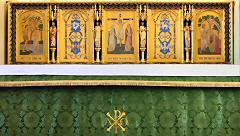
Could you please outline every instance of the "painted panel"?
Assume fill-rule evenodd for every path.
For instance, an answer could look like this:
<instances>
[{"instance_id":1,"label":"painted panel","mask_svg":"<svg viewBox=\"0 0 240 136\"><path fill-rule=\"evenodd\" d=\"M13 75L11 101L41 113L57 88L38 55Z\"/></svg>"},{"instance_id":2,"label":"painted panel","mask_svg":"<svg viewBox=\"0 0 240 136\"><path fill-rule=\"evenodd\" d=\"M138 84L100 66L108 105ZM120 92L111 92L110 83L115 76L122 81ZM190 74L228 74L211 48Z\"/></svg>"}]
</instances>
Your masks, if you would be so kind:
<instances>
[{"instance_id":1,"label":"painted panel","mask_svg":"<svg viewBox=\"0 0 240 136\"><path fill-rule=\"evenodd\" d=\"M224 17L224 10L199 10L197 9L195 13L196 13L195 17L194 18L194 26L195 30L194 37L194 43L193 47L194 51L194 62L201 63L208 63L225 62L225 31L224 26L225 22Z\"/></svg>"},{"instance_id":2,"label":"painted panel","mask_svg":"<svg viewBox=\"0 0 240 136\"><path fill-rule=\"evenodd\" d=\"M48 60L48 32L47 34L48 28L48 11L46 10L22 10L18 9L20 10L16 10L16 62L21 62L46 63Z\"/></svg>"},{"instance_id":3,"label":"painted panel","mask_svg":"<svg viewBox=\"0 0 240 136\"><path fill-rule=\"evenodd\" d=\"M59 48L58 50L59 56L58 56L60 63L67 62L71 63L82 62L86 62L84 63L90 62L91 64L93 57L93 47L94 45L92 41L93 41L93 26L94 24L92 11L89 9L79 9L75 10L73 9L67 10L64 9L60 10L60 16L59 23L60 21L59 32Z\"/></svg>"},{"instance_id":4,"label":"painted panel","mask_svg":"<svg viewBox=\"0 0 240 136\"><path fill-rule=\"evenodd\" d=\"M179 62L179 64L182 60L182 54L183 50L182 43L182 30L181 32L182 25L182 21L181 10L149 10L148 24L149 28L148 37L148 61L149 63L153 62Z\"/></svg>"},{"instance_id":5,"label":"painted panel","mask_svg":"<svg viewBox=\"0 0 240 136\"><path fill-rule=\"evenodd\" d=\"M138 23L136 11L132 10L125 11L123 10L105 10L104 13L103 25L104 29L103 38L103 63L136 63L138 60L138 49L139 51L138 42L138 38L137 33Z\"/></svg>"}]
</instances>

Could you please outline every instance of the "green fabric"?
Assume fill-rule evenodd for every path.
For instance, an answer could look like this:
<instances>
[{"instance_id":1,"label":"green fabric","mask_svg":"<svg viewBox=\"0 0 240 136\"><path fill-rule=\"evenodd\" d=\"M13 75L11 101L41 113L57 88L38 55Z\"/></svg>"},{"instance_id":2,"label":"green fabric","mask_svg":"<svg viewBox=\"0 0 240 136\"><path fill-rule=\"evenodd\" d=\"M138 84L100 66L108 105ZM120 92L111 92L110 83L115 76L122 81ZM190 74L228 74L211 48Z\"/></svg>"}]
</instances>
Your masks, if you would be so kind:
<instances>
[{"instance_id":1,"label":"green fabric","mask_svg":"<svg viewBox=\"0 0 240 136\"><path fill-rule=\"evenodd\" d=\"M37 81L56 80L140 80L159 81L199 81L218 82L240 82L240 77L226 77L222 76L218 77L213 76L209 77L210 76L202 77L204 76L198 77L171 77L163 76L159 77L147 76L48 76L42 75L44 76L0 76L0 81Z\"/></svg>"},{"instance_id":2,"label":"green fabric","mask_svg":"<svg viewBox=\"0 0 240 136\"><path fill-rule=\"evenodd\" d=\"M105 114L116 108L126 112L129 123L126 131L125 136L240 136L240 88L186 88L164 87L128 87L102 86L100 87L36 87L14 88L0 88L0 135L5 136L96 136L115 136L113 130L108 134L106 130L106 118ZM123 136L120 132L119 136Z\"/></svg>"}]
</instances>

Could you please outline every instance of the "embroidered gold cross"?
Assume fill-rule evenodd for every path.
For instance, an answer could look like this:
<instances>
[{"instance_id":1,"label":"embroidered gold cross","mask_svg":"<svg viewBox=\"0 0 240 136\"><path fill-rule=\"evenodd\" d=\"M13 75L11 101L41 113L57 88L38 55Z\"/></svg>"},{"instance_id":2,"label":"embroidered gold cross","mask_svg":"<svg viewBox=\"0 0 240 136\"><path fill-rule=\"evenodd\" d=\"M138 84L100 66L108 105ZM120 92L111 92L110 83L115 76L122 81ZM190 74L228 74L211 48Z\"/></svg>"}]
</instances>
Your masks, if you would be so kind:
<instances>
[{"instance_id":1,"label":"embroidered gold cross","mask_svg":"<svg viewBox=\"0 0 240 136\"><path fill-rule=\"evenodd\" d=\"M120 127L123 132L127 131L126 130L125 126L128 124L128 120L126 118L126 113L124 112L122 112L118 110L114 110L114 116L113 118L109 112L106 114L108 118L106 119L108 119L109 127L107 129L108 132L110 132L113 126L115 129L115 134L118 134L118 128Z\"/></svg>"}]
</instances>

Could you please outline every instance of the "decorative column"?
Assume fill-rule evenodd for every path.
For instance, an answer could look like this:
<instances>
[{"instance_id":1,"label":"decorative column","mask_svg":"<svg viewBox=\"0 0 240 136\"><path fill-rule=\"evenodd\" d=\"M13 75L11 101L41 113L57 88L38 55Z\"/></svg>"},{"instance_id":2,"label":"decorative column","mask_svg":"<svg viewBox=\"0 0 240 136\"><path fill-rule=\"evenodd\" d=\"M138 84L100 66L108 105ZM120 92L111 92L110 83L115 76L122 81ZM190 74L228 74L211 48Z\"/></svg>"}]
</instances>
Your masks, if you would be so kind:
<instances>
[{"instance_id":1,"label":"decorative column","mask_svg":"<svg viewBox=\"0 0 240 136\"><path fill-rule=\"evenodd\" d=\"M185 58L185 62L187 63L191 63L191 59L193 58L190 58L190 54L192 49L191 40L194 40L191 37L192 31L191 33L192 29L192 14L193 6L189 5L187 6L186 4L184 7L184 21L187 23L185 23L183 31L184 31L184 43L185 47L184 45L185 53L186 53L185 56L186 56Z\"/></svg>"},{"instance_id":2,"label":"decorative column","mask_svg":"<svg viewBox=\"0 0 240 136\"><path fill-rule=\"evenodd\" d=\"M190 25L189 27L187 22L186 25L184 28L184 39L185 43L184 41L185 45L186 58L185 62L186 60L186 63L189 63L190 62L190 58L191 46L191 36L190 35L191 31L191 27Z\"/></svg>"},{"instance_id":3,"label":"decorative column","mask_svg":"<svg viewBox=\"0 0 240 136\"><path fill-rule=\"evenodd\" d=\"M0 65L3 64L5 64L5 61L6 57L5 57L7 45L6 47L6 35L5 31L7 26L6 25L6 1L0 1L0 13L1 11L0 18Z\"/></svg>"},{"instance_id":4,"label":"decorative column","mask_svg":"<svg viewBox=\"0 0 240 136\"><path fill-rule=\"evenodd\" d=\"M101 43L101 27L102 11L102 5L98 4L99 5L95 4L94 11L94 19L96 23L95 22L94 33L94 42L95 46L96 58L95 62L98 63L102 62L101 61L100 59Z\"/></svg>"},{"instance_id":5,"label":"decorative column","mask_svg":"<svg viewBox=\"0 0 240 136\"><path fill-rule=\"evenodd\" d=\"M57 23L56 25L57 20L56 22L57 16L57 7L55 4L54 7L53 5L54 9L52 9L52 5L50 5L50 16L51 24L49 36L50 38L50 43L51 59L51 63L56 63L55 55L57 44Z\"/></svg>"},{"instance_id":6,"label":"decorative column","mask_svg":"<svg viewBox=\"0 0 240 136\"><path fill-rule=\"evenodd\" d=\"M146 23L148 9L147 5L144 5L142 9L142 5L141 4L139 8L140 20L140 27L139 31L140 39L140 43L141 59L141 63L145 63L146 62L145 58L146 44L147 31L145 21Z\"/></svg>"}]
</instances>

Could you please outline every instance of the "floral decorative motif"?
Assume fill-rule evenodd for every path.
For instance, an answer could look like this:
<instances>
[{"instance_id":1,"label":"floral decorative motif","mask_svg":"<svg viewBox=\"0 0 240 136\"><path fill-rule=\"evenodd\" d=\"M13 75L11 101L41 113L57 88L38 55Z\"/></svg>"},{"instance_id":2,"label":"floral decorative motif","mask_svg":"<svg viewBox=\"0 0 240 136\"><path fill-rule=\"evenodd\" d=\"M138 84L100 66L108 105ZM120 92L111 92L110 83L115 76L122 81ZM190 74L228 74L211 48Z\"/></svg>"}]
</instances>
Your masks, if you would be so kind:
<instances>
[{"instance_id":1,"label":"floral decorative motif","mask_svg":"<svg viewBox=\"0 0 240 136\"><path fill-rule=\"evenodd\" d=\"M24 123L26 127L31 128L37 127L39 123L40 119L40 117L38 116L39 115L34 112L31 112L27 113L24 117Z\"/></svg>"},{"instance_id":2,"label":"floral decorative motif","mask_svg":"<svg viewBox=\"0 0 240 136\"><path fill-rule=\"evenodd\" d=\"M160 52L164 53L162 54L168 54L166 53L170 52L170 48L169 46L171 45L169 45L172 39L172 34L170 30L171 24L170 26L170 22L171 21L167 20L167 16L164 16L163 20L160 20L160 31L158 35L158 38L161 44L161 47Z\"/></svg>"},{"instance_id":3,"label":"floral decorative motif","mask_svg":"<svg viewBox=\"0 0 240 136\"><path fill-rule=\"evenodd\" d=\"M229 122L230 127L235 129L239 129L240 127L240 122L239 124L240 120L240 113L235 113L231 115L228 120Z\"/></svg>"},{"instance_id":4,"label":"floral decorative motif","mask_svg":"<svg viewBox=\"0 0 240 136\"><path fill-rule=\"evenodd\" d=\"M141 122L141 118L138 113L134 112L130 112L132 113L128 114L128 121L131 122L128 126L130 127L128 128L138 128L139 127Z\"/></svg>"},{"instance_id":5,"label":"floral decorative motif","mask_svg":"<svg viewBox=\"0 0 240 136\"><path fill-rule=\"evenodd\" d=\"M96 128L103 128L105 126L106 118L104 114L100 112L95 113L92 117L92 125Z\"/></svg>"},{"instance_id":6,"label":"floral decorative motif","mask_svg":"<svg viewBox=\"0 0 240 136\"><path fill-rule=\"evenodd\" d=\"M166 128L170 128L173 127L173 126L176 122L176 118L174 114L170 112L166 112L162 114L159 119L160 120L159 124L160 123L162 127Z\"/></svg>"},{"instance_id":7,"label":"floral decorative motif","mask_svg":"<svg viewBox=\"0 0 240 136\"><path fill-rule=\"evenodd\" d=\"M60 113L57 119L58 123L61 127L70 127L73 123L73 117L71 113L67 112L62 112L64 113Z\"/></svg>"},{"instance_id":8,"label":"floral decorative motif","mask_svg":"<svg viewBox=\"0 0 240 136\"><path fill-rule=\"evenodd\" d=\"M210 123L210 118L207 116L208 115L203 112L201 112L195 116L194 119L194 124L198 127L196 128L204 129L202 128L207 128L208 127Z\"/></svg>"},{"instance_id":9,"label":"floral decorative motif","mask_svg":"<svg viewBox=\"0 0 240 136\"><path fill-rule=\"evenodd\" d=\"M5 117L3 113L1 111L0 114L0 128L4 125L5 121Z\"/></svg>"},{"instance_id":10,"label":"floral decorative motif","mask_svg":"<svg viewBox=\"0 0 240 136\"><path fill-rule=\"evenodd\" d=\"M100 135L112 135L106 131L106 117L105 113L109 112L114 107L118 107L123 108L127 115L129 124L125 133L126 136L138 135L143 136L149 135L156 136L160 134L169 136L174 135L186 135L193 136L201 134L204 135L239 135L240 106L240 102L238 98L240 95L240 88L186 88L146 87L116 87L110 86L108 87L54 87L54 89L50 87L10 88L1 88L0 99L6 101L4 108L0 113L0 130L3 135L30 135L28 134L37 135L40 133L43 135L76 135L81 136ZM33 104L32 98L36 99ZM230 108L230 105L235 108Z\"/></svg>"}]
</instances>

